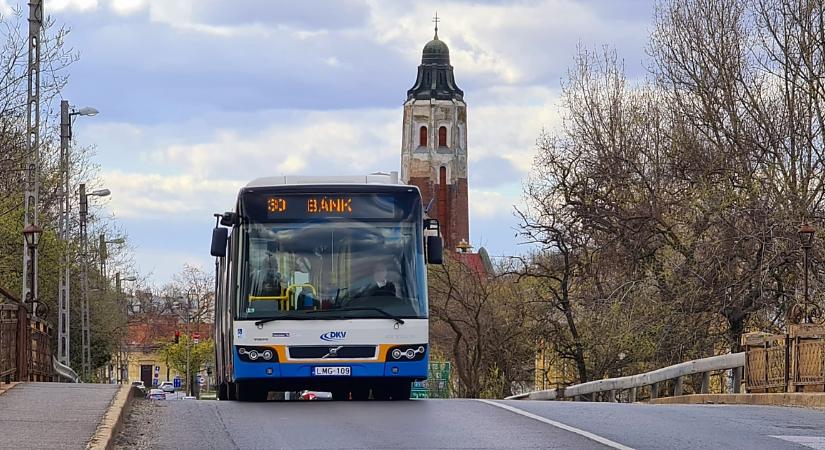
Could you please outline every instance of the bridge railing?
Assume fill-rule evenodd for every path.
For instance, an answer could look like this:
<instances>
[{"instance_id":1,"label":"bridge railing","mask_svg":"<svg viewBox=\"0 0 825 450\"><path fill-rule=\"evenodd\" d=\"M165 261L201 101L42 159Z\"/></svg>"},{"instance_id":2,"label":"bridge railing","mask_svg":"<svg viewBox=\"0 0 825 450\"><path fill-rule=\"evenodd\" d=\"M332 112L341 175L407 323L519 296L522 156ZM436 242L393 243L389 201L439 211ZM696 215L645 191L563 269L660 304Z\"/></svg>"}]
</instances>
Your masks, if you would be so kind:
<instances>
[{"instance_id":1,"label":"bridge railing","mask_svg":"<svg viewBox=\"0 0 825 450\"><path fill-rule=\"evenodd\" d=\"M17 370L18 348L18 305L14 304L0 304L0 380L10 381L12 378L16 378Z\"/></svg>"},{"instance_id":2,"label":"bridge railing","mask_svg":"<svg viewBox=\"0 0 825 450\"><path fill-rule=\"evenodd\" d=\"M30 317L24 304L19 299L4 288L0 287L0 381L51 381L53 375L52 352L52 325L44 320Z\"/></svg>"},{"instance_id":3,"label":"bridge railing","mask_svg":"<svg viewBox=\"0 0 825 450\"><path fill-rule=\"evenodd\" d=\"M709 389L711 372L733 369L735 373L734 392L738 392L742 369L745 365L745 352L740 352L694 360L635 375L597 380L561 388L536 391L507 397L507 399L558 400L567 398L578 399L584 396L596 395L604 398L606 393L609 401L617 401L617 394L625 390L629 391L628 401L636 402L638 390L649 385L651 398L658 398L660 384L670 380L674 380L674 395L683 395L683 377L695 374L702 374L701 393L707 393Z\"/></svg>"},{"instance_id":4,"label":"bridge railing","mask_svg":"<svg viewBox=\"0 0 825 450\"><path fill-rule=\"evenodd\" d=\"M825 325L802 324L800 325L790 325L788 334L777 334L753 333L743 337L743 345L746 349L747 355L745 379L749 392L761 393L776 392L822 392L825 388Z\"/></svg>"},{"instance_id":5,"label":"bridge railing","mask_svg":"<svg viewBox=\"0 0 825 450\"><path fill-rule=\"evenodd\" d=\"M52 364L56 375L71 382L78 383L81 381L77 373L70 367L59 362L56 357L52 356Z\"/></svg>"}]
</instances>

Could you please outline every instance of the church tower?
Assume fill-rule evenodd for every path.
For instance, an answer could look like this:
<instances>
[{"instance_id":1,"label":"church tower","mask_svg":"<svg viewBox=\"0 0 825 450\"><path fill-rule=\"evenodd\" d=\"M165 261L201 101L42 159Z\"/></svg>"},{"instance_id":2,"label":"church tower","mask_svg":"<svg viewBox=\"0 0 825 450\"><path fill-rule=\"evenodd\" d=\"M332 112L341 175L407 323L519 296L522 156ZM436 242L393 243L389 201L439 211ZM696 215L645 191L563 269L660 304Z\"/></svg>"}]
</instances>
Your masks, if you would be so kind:
<instances>
[{"instance_id":1,"label":"church tower","mask_svg":"<svg viewBox=\"0 0 825 450\"><path fill-rule=\"evenodd\" d=\"M467 144L466 105L463 99L463 91L457 87L447 45L438 38L436 21L435 36L424 48L415 83L407 93L407 99L404 105L402 142L401 175L403 182L419 186L425 208L429 205L429 216L439 220L445 247L454 252L460 243L466 244L469 240L468 188L467 179Z\"/></svg>"}]
</instances>

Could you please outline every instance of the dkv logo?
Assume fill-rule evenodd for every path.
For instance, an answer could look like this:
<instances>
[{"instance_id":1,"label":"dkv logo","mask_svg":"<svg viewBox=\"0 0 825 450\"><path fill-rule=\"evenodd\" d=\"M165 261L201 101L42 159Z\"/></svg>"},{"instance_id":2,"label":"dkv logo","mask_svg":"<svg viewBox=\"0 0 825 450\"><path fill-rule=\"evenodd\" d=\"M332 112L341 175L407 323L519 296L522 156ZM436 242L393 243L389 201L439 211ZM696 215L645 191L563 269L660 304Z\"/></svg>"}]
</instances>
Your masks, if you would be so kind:
<instances>
[{"instance_id":1,"label":"dkv logo","mask_svg":"<svg viewBox=\"0 0 825 450\"><path fill-rule=\"evenodd\" d=\"M345 339L347 332L345 331L331 331L320 335L320 339L326 341L341 341Z\"/></svg>"}]
</instances>

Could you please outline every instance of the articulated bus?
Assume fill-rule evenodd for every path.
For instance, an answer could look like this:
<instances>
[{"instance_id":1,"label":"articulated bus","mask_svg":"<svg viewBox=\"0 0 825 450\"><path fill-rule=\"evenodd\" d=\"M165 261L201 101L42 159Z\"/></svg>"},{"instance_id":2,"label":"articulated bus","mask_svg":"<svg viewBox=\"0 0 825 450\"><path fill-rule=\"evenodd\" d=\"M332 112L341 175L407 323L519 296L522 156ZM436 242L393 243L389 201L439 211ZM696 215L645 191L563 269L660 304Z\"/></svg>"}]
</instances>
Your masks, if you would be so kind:
<instances>
[{"instance_id":1,"label":"articulated bus","mask_svg":"<svg viewBox=\"0 0 825 450\"><path fill-rule=\"evenodd\" d=\"M235 211L216 215L219 223L213 231L211 254L217 258L216 304L215 313L216 373L220 400L265 400L269 391L313 390L331 392L333 399L409 400L413 381L426 379L428 367L428 307L425 263L441 263L442 247L437 221L423 218L421 195L417 187L397 183L397 173L352 177L281 177L256 179L240 190Z\"/></svg>"}]
</instances>

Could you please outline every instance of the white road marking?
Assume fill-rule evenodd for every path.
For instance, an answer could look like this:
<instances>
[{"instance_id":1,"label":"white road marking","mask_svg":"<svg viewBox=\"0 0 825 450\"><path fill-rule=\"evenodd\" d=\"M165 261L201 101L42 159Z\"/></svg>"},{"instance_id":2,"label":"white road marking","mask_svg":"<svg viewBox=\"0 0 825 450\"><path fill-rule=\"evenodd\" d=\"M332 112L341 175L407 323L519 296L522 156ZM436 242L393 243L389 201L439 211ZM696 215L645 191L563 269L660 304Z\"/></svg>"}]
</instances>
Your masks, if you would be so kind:
<instances>
[{"instance_id":1,"label":"white road marking","mask_svg":"<svg viewBox=\"0 0 825 450\"><path fill-rule=\"evenodd\" d=\"M783 436L775 435L771 437L791 442L808 447L819 450L825 450L825 436Z\"/></svg>"},{"instance_id":2,"label":"white road marking","mask_svg":"<svg viewBox=\"0 0 825 450\"><path fill-rule=\"evenodd\" d=\"M622 450L635 450L631 447L626 446L589 432L558 422L534 414L508 405L488 400L478 399L478 401L501 408L505 409L512 412L550 425L579 435L612 448Z\"/></svg>"}]
</instances>

